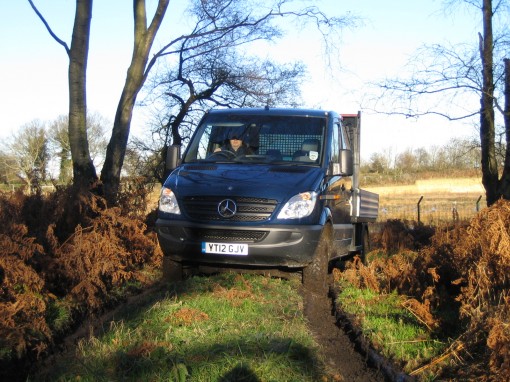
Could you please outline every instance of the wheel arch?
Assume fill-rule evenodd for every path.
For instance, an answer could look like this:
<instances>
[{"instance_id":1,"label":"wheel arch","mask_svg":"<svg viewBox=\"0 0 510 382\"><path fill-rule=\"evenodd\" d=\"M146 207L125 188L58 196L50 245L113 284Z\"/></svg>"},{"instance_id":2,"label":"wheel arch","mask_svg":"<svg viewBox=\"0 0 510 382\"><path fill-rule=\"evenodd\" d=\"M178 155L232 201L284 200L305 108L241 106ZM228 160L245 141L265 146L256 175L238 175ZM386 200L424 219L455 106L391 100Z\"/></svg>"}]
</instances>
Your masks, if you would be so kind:
<instances>
[{"instance_id":1,"label":"wheel arch","mask_svg":"<svg viewBox=\"0 0 510 382\"><path fill-rule=\"evenodd\" d=\"M332 213L329 207L324 207L321 213L319 224L323 226L323 228L326 224L330 223L331 225L333 224L333 220Z\"/></svg>"}]
</instances>

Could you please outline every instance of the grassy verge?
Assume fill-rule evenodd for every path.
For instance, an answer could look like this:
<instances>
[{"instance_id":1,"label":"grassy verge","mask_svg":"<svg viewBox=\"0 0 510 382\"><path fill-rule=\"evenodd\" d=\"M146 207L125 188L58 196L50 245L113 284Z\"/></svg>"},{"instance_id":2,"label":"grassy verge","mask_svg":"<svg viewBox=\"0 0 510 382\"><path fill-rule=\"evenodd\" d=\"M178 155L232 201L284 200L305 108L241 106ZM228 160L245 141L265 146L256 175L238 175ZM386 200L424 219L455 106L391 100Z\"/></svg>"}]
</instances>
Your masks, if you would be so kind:
<instances>
[{"instance_id":1,"label":"grassy verge","mask_svg":"<svg viewBox=\"0 0 510 382\"><path fill-rule=\"evenodd\" d=\"M172 381L309 381L326 380L323 365L318 355L318 348L306 327L306 323L301 311L302 301L298 293L296 282L249 275L224 274L210 277L195 277L165 290L136 307L131 307L111 323L105 334L80 341L74 354L67 355L51 366L51 371L39 372L29 380L92 381L129 380Z\"/></svg>"},{"instance_id":2,"label":"grassy verge","mask_svg":"<svg viewBox=\"0 0 510 382\"><path fill-rule=\"evenodd\" d=\"M397 269L396 264L412 264L412 260L416 257L416 253L403 251L399 254L400 260L382 254L377 251L369 253L369 266L350 264L345 272L335 271L336 295L336 305L351 318L353 324L359 328L363 335L378 353L390 360L404 372L413 375L420 381L432 381L436 379L438 371L436 365L452 344L453 339L447 336L455 334L450 330L449 334L437 326L438 321L423 313L423 307L415 299L396 290L398 277L406 278L404 267ZM441 322L445 324L452 320L445 312L436 311L437 318L441 316Z\"/></svg>"},{"instance_id":3,"label":"grassy verge","mask_svg":"<svg viewBox=\"0 0 510 382\"><path fill-rule=\"evenodd\" d=\"M405 297L396 293L384 294L377 293L367 288L361 289L355 287L344 281L340 281L340 291L337 302L343 310L357 319L363 333L378 351L387 358L393 360L408 373L441 354L445 349L447 344L434 338L431 333L409 310L404 307Z\"/></svg>"}]
</instances>

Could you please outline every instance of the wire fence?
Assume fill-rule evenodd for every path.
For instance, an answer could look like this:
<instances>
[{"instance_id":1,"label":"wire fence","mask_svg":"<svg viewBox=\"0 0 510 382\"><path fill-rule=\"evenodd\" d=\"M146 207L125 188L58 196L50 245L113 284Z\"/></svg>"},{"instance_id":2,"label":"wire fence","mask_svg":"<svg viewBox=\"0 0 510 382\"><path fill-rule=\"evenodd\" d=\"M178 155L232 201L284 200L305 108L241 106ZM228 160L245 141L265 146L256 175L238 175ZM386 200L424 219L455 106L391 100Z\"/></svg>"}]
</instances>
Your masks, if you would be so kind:
<instances>
[{"instance_id":1,"label":"wire fence","mask_svg":"<svg viewBox=\"0 0 510 382\"><path fill-rule=\"evenodd\" d=\"M477 198L459 198L452 200L444 200L424 197L423 195L417 199L409 200L399 203L392 202L388 204L381 200L378 221L382 222L393 219L415 221L431 225L437 225L442 223L446 223L469 220L475 216L480 209L484 207L484 203L481 195Z\"/></svg>"}]
</instances>

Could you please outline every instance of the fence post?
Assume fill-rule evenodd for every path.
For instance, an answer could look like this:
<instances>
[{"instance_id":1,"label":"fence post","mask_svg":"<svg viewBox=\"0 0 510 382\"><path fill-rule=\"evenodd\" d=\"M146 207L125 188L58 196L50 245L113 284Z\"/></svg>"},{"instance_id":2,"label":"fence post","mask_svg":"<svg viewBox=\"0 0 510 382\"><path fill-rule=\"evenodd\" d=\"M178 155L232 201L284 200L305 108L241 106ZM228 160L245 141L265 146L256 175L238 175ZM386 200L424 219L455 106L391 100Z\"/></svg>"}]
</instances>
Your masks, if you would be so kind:
<instances>
[{"instance_id":1,"label":"fence post","mask_svg":"<svg viewBox=\"0 0 510 382\"><path fill-rule=\"evenodd\" d=\"M476 202L476 211L479 212L479 203L482 197L482 195L480 195Z\"/></svg>"},{"instance_id":2,"label":"fence post","mask_svg":"<svg viewBox=\"0 0 510 382\"><path fill-rule=\"evenodd\" d=\"M423 198L423 196L421 196L417 204L417 219L419 224L421 221L421 217L420 204Z\"/></svg>"},{"instance_id":3,"label":"fence post","mask_svg":"<svg viewBox=\"0 0 510 382\"><path fill-rule=\"evenodd\" d=\"M455 201L453 202L452 211L452 219L454 223L454 224L458 223L459 219L459 214L457 208L457 202Z\"/></svg>"}]
</instances>

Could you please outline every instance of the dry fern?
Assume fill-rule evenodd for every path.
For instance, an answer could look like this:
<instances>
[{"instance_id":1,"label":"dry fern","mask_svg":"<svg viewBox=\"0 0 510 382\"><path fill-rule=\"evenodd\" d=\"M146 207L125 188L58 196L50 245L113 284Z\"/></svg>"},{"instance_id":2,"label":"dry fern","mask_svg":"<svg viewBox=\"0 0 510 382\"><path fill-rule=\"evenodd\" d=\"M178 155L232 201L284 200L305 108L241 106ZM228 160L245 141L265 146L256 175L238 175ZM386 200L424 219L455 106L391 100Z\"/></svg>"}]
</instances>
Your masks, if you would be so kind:
<instances>
[{"instance_id":1,"label":"dry fern","mask_svg":"<svg viewBox=\"0 0 510 382\"><path fill-rule=\"evenodd\" d=\"M492 206L483 210L466 225L456 224L453 228L441 227L430 237L427 230L422 230L429 244L420 247L417 256L400 255L403 251L414 248L409 239L420 237L414 233L409 224L392 221L382 228L379 243L389 256L372 260L368 268L355 264L347 269L341 276L357 286L388 292L393 290L410 297L404 304L416 317L430 328L447 330L447 325L433 314L446 309L458 308L458 319L454 324L457 328L463 322L462 346L449 353L458 355L456 366L445 371L449 375L460 374L475 376L481 380L506 380L510 374L510 269L510 201L501 200ZM476 355L476 363L471 357L461 358L460 353Z\"/></svg>"},{"instance_id":2,"label":"dry fern","mask_svg":"<svg viewBox=\"0 0 510 382\"><path fill-rule=\"evenodd\" d=\"M0 218L3 223L0 227L0 379L8 379L14 375L19 378L19 370L32 363L33 359L44 353L60 333L48 323L49 306L56 302L72 309L71 317L76 320L101 311L114 298L115 292L129 281L147 282L141 271L146 264L160 264L162 256L155 234L148 229L143 220L134 216L144 216L146 211L139 212L131 207L126 211L116 208L107 208L105 200L91 192L75 194L70 188L59 188L55 193L45 196L39 194L27 196L19 192L8 194L0 194ZM126 195L126 205L130 205Z\"/></svg>"}]
</instances>

